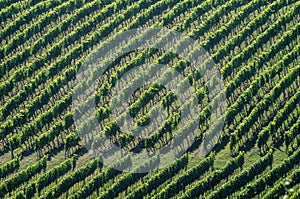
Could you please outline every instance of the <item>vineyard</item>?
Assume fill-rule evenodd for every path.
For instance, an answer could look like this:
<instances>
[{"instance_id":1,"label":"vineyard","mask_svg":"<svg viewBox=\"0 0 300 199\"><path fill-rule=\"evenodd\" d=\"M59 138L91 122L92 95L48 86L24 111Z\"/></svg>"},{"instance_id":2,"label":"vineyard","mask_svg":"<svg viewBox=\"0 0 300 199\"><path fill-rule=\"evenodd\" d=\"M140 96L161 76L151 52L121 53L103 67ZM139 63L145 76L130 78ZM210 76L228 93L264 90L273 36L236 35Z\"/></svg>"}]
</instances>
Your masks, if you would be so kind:
<instances>
[{"instance_id":1,"label":"vineyard","mask_svg":"<svg viewBox=\"0 0 300 199\"><path fill-rule=\"evenodd\" d=\"M137 199L144 198L166 199L173 198L187 199L192 198L218 199L227 198L261 198L266 199L283 198L300 199L300 1L294 0L96 0L0 0L0 158L0 198L48 198L69 198L73 199L92 198L110 199L115 198ZM139 39L145 38L151 33L147 28L165 28L189 36L176 41L177 45L188 43L188 37L197 42L196 46L183 45L182 51L187 53L186 59L172 52L152 48L138 49L128 52L113 60L104 72L92 97L87 97L77 106L84 106L92 101L95 105L95 116L101 133L97 132L89 113L74 108L74 94L85 86L79 82L77 75L89 55L117 35L136 28L145 28L139 32ZM128 109L114 116L112 108L113 100L119 102L132 85L138 84L149 74L156 70L163 76L160 81L165 81L171 74L172 69L182 75L183 79L172 85L184 89L185 82L189 83L195 92L185 95L196 98L198 111L194 117L189 111L185 118L180 114L194 105L191 99L182 104L174 92L156 82L139 86L128 100ZM216 94L209 93L209 81L187 60L203 48L208 53L224 84ZM185 131L194 133L193 142L184 153L162 168L149 172L139 172L147 168L152 168L164 160L157 150L182 138ZM102 152L111 145L119 146L122 158L113 163L115 167L106 166ZM125 167L134 161L128 153L144 151L150 157L127 172L114 168ZM200 147L205 143L211 131L221 127L212 149L204 157L199 154ZM155 123L159 128L150 128L150 133L142 136L131 136L137 133L140 126L145 126ZM124 122L126 113L133 118L134 124L126 132L118 125ZM227 105L215 113L213 107L223 95ZM155 120L150 117L158 113L166 117L165 121ZM160 34L156 42L164 43L169 34ZM201 63L206 69L210 63L208 59ZM120 90L116 98L112 95L115 88ZM125 47L132 44L123 42L117 48ZM79 126L75 116L80 111ZM127 75L133 69L139 71L132 75ZM219 112L221 119L214 119ZM103 143L104 138L111 144ZM191 140L183 139L186 144ZM210 81L217 81L211 76ZM167 66L163 71L161 65Z\"/></svg>"}]
</instances>

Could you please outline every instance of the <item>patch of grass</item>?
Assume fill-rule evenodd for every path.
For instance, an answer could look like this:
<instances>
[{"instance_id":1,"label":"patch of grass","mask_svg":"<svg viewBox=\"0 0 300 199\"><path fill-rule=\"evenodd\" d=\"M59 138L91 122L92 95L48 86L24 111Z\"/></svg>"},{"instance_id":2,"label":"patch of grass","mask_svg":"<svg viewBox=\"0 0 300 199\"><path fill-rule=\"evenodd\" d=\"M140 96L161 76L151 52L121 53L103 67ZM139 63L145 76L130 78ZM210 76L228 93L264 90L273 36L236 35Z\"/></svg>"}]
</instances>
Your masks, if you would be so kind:
<instances>
[{"instance_id":1,"label":"patch of grass","mask_svg":"<svg viewBox=\"0 0 300 199\"><path fill-rule=\"evenodd\" d=\"M228 143L225 148L218 153L216 154L215 159L214 165L215 169L219 169L223 168L226 163L232 158L230 154L230 150L229 145Z\"/></svg>"}]
</instances>

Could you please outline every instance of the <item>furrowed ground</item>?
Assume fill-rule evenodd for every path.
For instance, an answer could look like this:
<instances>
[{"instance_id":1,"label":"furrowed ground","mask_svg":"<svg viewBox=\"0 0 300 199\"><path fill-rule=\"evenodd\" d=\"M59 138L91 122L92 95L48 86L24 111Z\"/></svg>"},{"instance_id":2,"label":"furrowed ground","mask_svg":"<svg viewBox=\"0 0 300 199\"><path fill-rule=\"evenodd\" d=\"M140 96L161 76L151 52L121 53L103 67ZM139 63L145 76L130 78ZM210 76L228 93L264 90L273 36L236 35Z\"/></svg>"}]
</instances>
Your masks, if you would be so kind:
<instances>
[{"instance_id":1,"label":"furrowed ground","mask_svg":"<svg viewBox=\"0 0 300 199\"><path fill-rule=\"evenodd\" d=\"M0 0L0 94L0 198L187 198L262 198L266 199L283 198L286 194L291 198L300 198L300 59L300 2L296 0L160 0L66 0L32 0L28 1ZM110 93L119 79L124 89L142 76L143 67L132 79L121 80L122 75L143 63L161 63L180 72L195 87L200 109L199 117L189 119L200 123L196 130L196 143L183 155L167 166L157 171L146 173L122 172L102 165L101 161L84 147L88 145L95 149L104 147L100 140L105 135L115 144L121 144L124 151L133 151L138 149L154 151L170 141L174 134L184 131L184 127L177 128L178 106L176 99L170 101L171 92L154 84L141 87L130 100L130 110L136 110L133 117L138 125L148 121L150 114L156 111L160 103L166 107L162 114L169 116L161 125L170 128L161 130L153 129L152 133L142 140L120 131L116 126L118 118L112 116L110 107L111 97ZM72 95L79 86L75 83L76 75L88 54L101 45L102 41L124 31L140 27L163 27L186 34L199 42L199 50L202 46L210 55L224 82L224 89L219 93L225 95L228 106L224 115L225 123L217 143L209 155L203 159L197 152L197 148L208 134L213 99L209 98L203 76L195 77L195 71L186 60L169 52L151 49L137 50L126 54L114 61L104 73L95 96L97 118L103 129L103 134L97 134L90 125L87 112L82 118L83 122L81 126L75 128L72 105ZM77 136L77 128L90 129L90 134ZM125 163L121 160L117 163L121 165ZM150 164L147 160L142 166ZM284 185L289 179L290 185ZM168 35L160 35L162 39Z\"/></svg>"}]
</instances>

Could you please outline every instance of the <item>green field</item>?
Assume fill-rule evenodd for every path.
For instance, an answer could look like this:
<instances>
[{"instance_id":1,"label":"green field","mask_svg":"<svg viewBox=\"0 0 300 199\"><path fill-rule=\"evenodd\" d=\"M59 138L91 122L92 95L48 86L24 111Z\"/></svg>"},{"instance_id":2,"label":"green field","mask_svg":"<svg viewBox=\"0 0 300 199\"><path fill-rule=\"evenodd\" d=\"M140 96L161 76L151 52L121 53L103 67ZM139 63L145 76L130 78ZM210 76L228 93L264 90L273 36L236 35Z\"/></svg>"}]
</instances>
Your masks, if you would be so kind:
<instances>
[{"instance_id":1,"label":"green field","mask_svg":"<svg viewBox=\"0 0 300 199\"><path fill-rule=\"evenodd\" d=\"M261 198L265 199L284 198L300 199L300 28L300 1L293 0L96 0L0 0L0 161L0 198L99 198L103 199L118 198L122 199L141 198L195 198L212 199L235 198ZM148 34L147 28L164 28L181 33L196 41L197 46L186 46L181 49L189 55L203 48L210 55L224 85L216 95L209 93L209 83L191 62L175 53L153 48L137 49L121 55L118 59L110 60L114 55L104 57L112 62L102 75L99 84L90 101L86 98L81 102L83 106L91 101L95 104L95 110L101 133L95 130L89 112L83 113L73 107L74 95L84 84L78 80L78 74L89 55L117 35L136 28L145 28L144 32L139 33L142 39ZM156 67L152 64L149 68L140 68L138 72L124 80L125 74L135 68L139 68L144 63L160 64L181 74L196 92L192 94L198 100L196 116L182 118L183 109L178 99L170 89L155 83L142 85L134 92L128 101L130 114L134 122L133 130L123 131L118 125L124 118L123 112L116 117L112 113L112 101L120 98L113 98L112 93L115 87L121 87L119 95ZM154 160L163 161L163 155L157 151L187 130L195 135L192 146L174 161L159 170L143 173L133 172L153 164L148 158L139 162L139 166L132 168L132 172L120 171L102 163L102 150L111 147L102 143L102 138L119 147L124 158L117 161L118 165L126 165L126 159L133 161L127 154L134 151L147 152ZM220 118L225 120L211 151L203 158L198 150L210 133L210 127L218 125L217 115L212 108L218 97L223 95L227 105ZM139 126L146 126L155 121L149 117L162 106L161 114L168 118L164 121L158 121L160 129L152 129L151 134L143 137L129 135ZM78 126L74 115L78 112L83 115ZM162 42L169 34L163 33L156 42ZM197 128L191 130L188 125L197 122ZM123 42L119 48L129 46L129 42ZM186 121L186 126L180 126L178 121ZM190 101L185 101L183 106L188 108ZM168 76L168 69L160 74ZM183 80L174 87L185 84ZM174 43L186 42L186 38ZM209 64L208 58L202 64ZM95 155L100 150L100 158Z\"/></svg>"}]
</instances>

